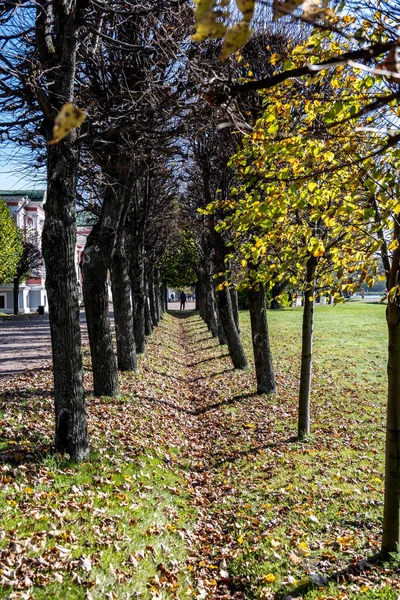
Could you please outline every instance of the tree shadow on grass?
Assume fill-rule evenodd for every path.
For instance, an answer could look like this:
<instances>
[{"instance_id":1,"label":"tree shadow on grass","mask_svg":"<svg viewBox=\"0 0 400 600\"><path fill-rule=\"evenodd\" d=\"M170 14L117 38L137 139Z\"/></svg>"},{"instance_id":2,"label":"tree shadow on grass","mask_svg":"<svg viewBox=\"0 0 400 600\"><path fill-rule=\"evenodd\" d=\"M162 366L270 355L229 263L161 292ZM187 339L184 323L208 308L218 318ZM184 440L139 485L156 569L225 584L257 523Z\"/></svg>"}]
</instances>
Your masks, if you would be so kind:
<instances>
[{"instance_id":1,"label":"tree shadow on grass","mask_svg":"<svg viewBox=\"0 0 400 600\"><path fill-rule=\"evenodd\" d=\"M183 311L177 310L168 310L168 313L172 316L176 318L182 319L186 319L195 315L197 311L193 310L181 310Z\"/></svg>"},{"instance_id":2,"label":"tree shadow on grass","mask_svg":"<svg viewBox=\"0 0 400 600\"><path fill-rule=\"evenodd\" d=\"M213 461L212 468L218 468L225 463L232 463L245 457L257 455L261 451L263 451L281 446L286 446L293 443L295 443L299 440L294 436L290 436L290 437L272 442L262 444L241 450L231 452L230 454L222 452L216 452L213 456Z\"/></svg>"},{"instance_id":3,"label":"tree shadow on grass","mask_svg":"<svg viewBox=\"0 0 400 600\"><path fill-rule=\"evenodd\" d=\"M182 377L170 374L166 372L152 370L151 372L158 375L186 383L190 383L198 381L203 380L211 379L219 375L222 375L231 372L235 371L234 367L229 369L226 369L209 374L192 378L193 377Z\"/></svg>"},{"instance_id":4,"label":"tree shadow on grass","mask_svg":"<svg viewBox=\"0 0 400 600\"><path fill-rule=\"evenodd\" d=\"M221 359L222 358L224 358L229 357L229 353L228 353L217 356L215 356L203 359L198 361L194 363L187 364L188 367L192 367L196 366L201 363L208 362Z\"/></svg>"},{"instance_id":5,"label":"tree shadow on grass","mask_svg":"<svg viewBox=\"0 0 400 600\"><path fill-rule=\"evenodd\" d=\"M310 574L309 579L294 587L290 588L287 586L278 590L277 597L281 600L287 597L297 598L298 597L304 597L307 593L317 589L322 589L330 583L337 583L342 584L346 582L354 582L359 577L366 577L368 573L374 569L374 567L383 564L387 558L378 553L361 559L356 562L353 561L342 569L331 572L317 572ZM394 571L400 574L400 566Z\"/></svg>"},{"instance_id":6,"label":"tree shadow on grass","mask_svg":"<svg viewBox=\"0 0 400 600\"><path fill-rule=\"evenodd\" d=\"M23 440L16 440L14 435L2 434L0 438L0 465L9 464L13 466L29 463L41 463L50 455L55 454L54 444L49 441L48 437L37 432L30 432L26 429L23 436Z\"/></svg>"},{"instance_id":7,"label":"tree shadow on grass","mask_svg":"<svg viewBox=\"0 0 400 600\"><path fill-rule=\"evenodd\" d=\"M256 396L256 393L249 393L247 394L238 395L228 399L225 399L219 402L197 408L188 408L163 399L147 396L137 396L138 400L148 401L153 403L157 403L174 409L182 413L194 416L200 416L210 411L215 410L221 407L234 404L243 400Z\"/></svg>"},{"instance_id":8,"label":"tree shadow on grass","mask_svg":"<svg viewBox=\"0 0 400 600\"><path fill-rule=\"evenodd\" d=\"M217 341L217 343L199 348L196 349L185 353L188 355L193 354L196 354L205 350L206 350L219 347L219 343Z\"/></svg>"}]
</instances>

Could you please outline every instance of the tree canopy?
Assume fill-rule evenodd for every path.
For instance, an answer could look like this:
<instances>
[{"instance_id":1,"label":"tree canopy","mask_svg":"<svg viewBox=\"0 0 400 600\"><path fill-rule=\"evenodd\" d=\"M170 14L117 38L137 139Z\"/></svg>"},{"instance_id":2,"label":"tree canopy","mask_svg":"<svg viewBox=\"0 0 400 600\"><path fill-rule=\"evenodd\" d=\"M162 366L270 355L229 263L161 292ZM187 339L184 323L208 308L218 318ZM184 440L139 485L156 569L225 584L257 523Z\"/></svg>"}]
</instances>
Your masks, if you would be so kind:
<instances>
[{"instance_id":1,"label":"tree canopy","mask_svg":"<svg viewBox=\"0 0 400 600\"><path fill-rule=\"evenodd\" d=\"M10 210L3 200L0 199L0 283L5 284L10 283L16 274L18 265L23 251L22 239L14 218L12 216Z\"/></svg>"}]
</instances>

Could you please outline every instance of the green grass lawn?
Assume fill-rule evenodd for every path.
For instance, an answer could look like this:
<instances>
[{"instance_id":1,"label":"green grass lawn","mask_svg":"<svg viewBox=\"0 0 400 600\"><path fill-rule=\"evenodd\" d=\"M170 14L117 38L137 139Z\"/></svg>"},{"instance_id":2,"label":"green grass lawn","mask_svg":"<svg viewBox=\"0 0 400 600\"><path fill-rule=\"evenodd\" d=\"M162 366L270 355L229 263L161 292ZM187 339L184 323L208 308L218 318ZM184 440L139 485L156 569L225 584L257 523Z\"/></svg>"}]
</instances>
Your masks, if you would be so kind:
<instances>
[{"instance_id":1,"label":"green grass lawn","mask_svg":"<svg viewBox=\"0 0 400 600\"><path fill-rule=\"evenodd\" d=\"M309 599L340 598L377 598L398 599L399 572L386 583L379 578L384 569L362 576L356 564L379 549L379 536L382 518L387 337L384 306L364 303L349 303L336 306L316 306L315 316L312 403L312 437L308 443L299 443L284 436L295 434L296 422L297 382L300 360L302 308L268 312L272 346L278 381L278 393L269 400L270 430L282 433L281 440L271 442L276 448L261 449L250 462L248 454L235 468L247 480L241 495L234 500L236 519L235 526L241 533L241 549L231 568L245 588L245 598L283 597L285 588L288 595ZM360 578L358 585L335 581L336 575L346 568L353 568ZM241 317L243 336L249 355L251 342L248 313L242 312ZM266 532L260 535L254 535L253 520L265 522Z\"/></svg>"},{"instance_id":2,"label":"green grass lawn","mask_svg":"<svg viewBox=\"0 0 400 600\"><path fill-rule=\"evenodd\" d=\"M0 598L141 599L235 599L278 600L289 597L307 600L397 600L400 593L399 557L384 565L372 563L371 558L379 549L383 504L384 437L387 340L384 305L350 302L342 306L316 306L312 407L312 436L305 444L295 441L302 310L298 308L268 312L278 389L274 396L256 396L254 371L233 371L225 349L210 338L202 321L195 315L182 320L168 315L149 340L146 355L140 358L140 375L123 375L120 399L88 399L89 425L93 455L79 467L52 453L53 418L51 380L47 371L15 378L0 389L0 460ZM248 313L241 312L241 329L247 354L251 359L251 339ZM90 362L86 354L86 386L91 386Z\"/></svg>"}]
</instances>

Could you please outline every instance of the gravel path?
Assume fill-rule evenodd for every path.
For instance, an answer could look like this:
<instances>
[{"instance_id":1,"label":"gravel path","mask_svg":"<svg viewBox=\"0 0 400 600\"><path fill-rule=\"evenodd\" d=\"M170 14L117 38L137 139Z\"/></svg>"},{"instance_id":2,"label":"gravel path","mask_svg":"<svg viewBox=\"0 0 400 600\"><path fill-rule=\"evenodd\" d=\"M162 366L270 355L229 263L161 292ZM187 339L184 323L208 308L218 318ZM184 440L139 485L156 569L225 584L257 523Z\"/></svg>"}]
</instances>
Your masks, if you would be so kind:
<instances>
[{"instance_id":1,"label":"gravel path","mask_svg":"<svg viewBox=\"0 0 400 600\"><path fill-rule=\"evenodd\" d=\"M41 368L51 367L51 339L48 315L40 316L35 316L0 321L0 377L13 375ZM83 343L88 344L85 313L81 310L80 317ZM179 310L180 306L179 302L169 302L168 310ZM194 302L186 302L186 310L193 310L195 306Z\"/></svg>"},{"instance_id":2,"label":"gravel path","mask_svg":"<svg viewBox=\"0 0 400 600\"><path fill-rule=\"evenodd\" d=\"M0 376L6 376L22 373L25 371L47 367L51 367L51 342L50 329L48 315L38 316L26 317L18 319L12 319L0 322ZM85 312L81 312L80 316L83 344L88 342L86 326Z\"/></svg>"}]
</instances>

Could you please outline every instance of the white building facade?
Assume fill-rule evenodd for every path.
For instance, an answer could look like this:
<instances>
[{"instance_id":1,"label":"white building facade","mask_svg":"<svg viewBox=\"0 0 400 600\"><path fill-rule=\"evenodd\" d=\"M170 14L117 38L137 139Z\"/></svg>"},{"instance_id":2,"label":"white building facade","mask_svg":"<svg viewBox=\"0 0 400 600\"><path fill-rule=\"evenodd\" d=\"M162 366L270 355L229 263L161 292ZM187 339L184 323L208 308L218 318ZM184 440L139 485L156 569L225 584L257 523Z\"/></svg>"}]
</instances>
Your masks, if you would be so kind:
<instances>
[{"instance_id":1,"label":"white building facade","mask_svg":"<svg viewBox=\"0 0 400 600\"><path fill-rule=\"evenodd\" d=\"M4 191L0 191L0 197L8 206L20 229L31 229L37 232L39 241L41 239L45 215L46 190L40 190ZM44 312L48 312L47 294L45 287L45 270L43 266L41 277L31 278L20 284L19 301L19 313L34 313L38 311L40 306L44 307ZM79 263L86 242L86 238L92 227L78 227L75 260L77 284L81 294L81 279ZM13 313L13 284L0 286L0 313Z\"/></svg>"}]
</instances>

